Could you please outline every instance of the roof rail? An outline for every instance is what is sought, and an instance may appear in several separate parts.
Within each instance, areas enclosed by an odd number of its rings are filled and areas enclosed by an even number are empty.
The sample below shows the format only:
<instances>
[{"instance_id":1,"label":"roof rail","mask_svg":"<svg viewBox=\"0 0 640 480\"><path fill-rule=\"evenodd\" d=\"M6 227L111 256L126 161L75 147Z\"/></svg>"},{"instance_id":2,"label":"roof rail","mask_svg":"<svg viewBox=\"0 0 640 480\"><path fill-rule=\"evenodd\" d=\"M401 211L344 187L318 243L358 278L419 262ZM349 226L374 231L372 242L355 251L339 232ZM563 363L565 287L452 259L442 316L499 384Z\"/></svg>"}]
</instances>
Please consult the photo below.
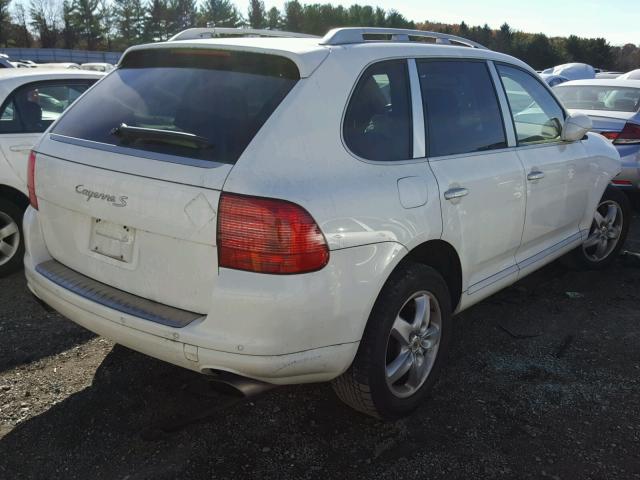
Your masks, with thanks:
<instances>
[{"instance_id":1,"label":"roof rail","mask_svg":"<svg viewBox=\"0 0 640 480\"><path fill-rule=\"evenodd\" d=\"M403 42L418 41L425 38L434 39L436 44L447 45L460 45L475 48L488 49L482 45L467 39L453 35L437 32L407 29L379 28L372 27L368 28L354 27L348 27L346 28L338 28L330 30L322 39L320 43L324 45L334 45L353 44L371 42Z\"/></svg>"},{"instance_id":2,"label":"roof rail","mask_svg":"<svg viewBox=\"0 0 640 480\"><path fill-rule=\"evenodd\" d=\"M215 27L209 28L191 28L183 31L171 37L168 41L188 40L210 38L221 36L237 36L260 37L285 37L308 38L320 38L316 36L299 33L265 29L239 28Z\"/></svg>"}]
</instances>

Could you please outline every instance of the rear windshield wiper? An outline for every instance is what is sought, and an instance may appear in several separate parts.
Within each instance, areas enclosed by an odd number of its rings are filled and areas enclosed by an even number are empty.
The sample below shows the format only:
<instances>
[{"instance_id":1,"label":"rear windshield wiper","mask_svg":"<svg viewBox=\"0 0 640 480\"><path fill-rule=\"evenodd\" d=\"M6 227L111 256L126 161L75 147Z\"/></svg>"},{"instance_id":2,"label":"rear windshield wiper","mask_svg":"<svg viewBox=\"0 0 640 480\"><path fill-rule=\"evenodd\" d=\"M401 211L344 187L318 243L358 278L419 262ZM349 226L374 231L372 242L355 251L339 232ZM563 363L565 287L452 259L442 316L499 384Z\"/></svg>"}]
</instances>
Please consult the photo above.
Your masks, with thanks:
<instances>
[{"instance_id":1,"label":"rear windshield wiper","mask_svg":"<svg viewBox=\"0 0 640 480\"><path fill-rule=\"evenodd\" d=\"M123 123L121 125L112 129L110 133L115 136L125 139L167 143L191 148L206 149L214 147L207 138L192 133L181 131L129 126Z\"/></svg>"}]
</instances>

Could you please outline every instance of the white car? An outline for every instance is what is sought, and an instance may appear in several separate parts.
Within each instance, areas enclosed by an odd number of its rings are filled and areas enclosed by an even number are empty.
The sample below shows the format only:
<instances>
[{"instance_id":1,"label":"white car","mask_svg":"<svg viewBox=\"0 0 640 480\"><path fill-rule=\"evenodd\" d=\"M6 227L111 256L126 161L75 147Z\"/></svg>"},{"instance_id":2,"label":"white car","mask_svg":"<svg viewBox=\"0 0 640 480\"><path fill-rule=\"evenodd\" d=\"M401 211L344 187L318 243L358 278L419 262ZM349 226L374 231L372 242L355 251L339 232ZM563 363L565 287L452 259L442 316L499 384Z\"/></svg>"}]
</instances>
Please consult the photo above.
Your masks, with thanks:
<instances>
[{"instance_id":1,"label":"white car","mask_svg":"<svg viewBox=\"0 0 640 480\"><path fill-rule=\"evenodd\" d=\"M583 267L602 268L612 261L625 239L629 211L624 195L606 186L622 167L616 149L600 135L587 133L592 124L585 115L569 116L534 70L522 62L460 38L432 32L385 29L340 28L321 38L263 38L283 32L239 30L250 38L202 38L234 30L189 29L168 42L129 48L116 68L61 117L35 148L30 161L31 204L24 221L27 248L25 264L29 288L37 297L78 324L143 353L208 375L223 372L274 384L332 381L339 397L358 410L386 419L408 414L425 398L443 364L451 333L452 316L566 253Z\"/></svg>"},{"instance_id":2,"label":"white car","mask_svg":"<svg viewBox=\"0 0 640 480\"><path fill-rule=\"evenodd\" d=\"M27 183L27 161L29 153L41 135L56 118L82 93L102 75L88 72L48 71L16 68L12 69L0 70L0 278L22 267L23 247L20 228L22 216L28 204Z\"/></svg>"}]
</instances>

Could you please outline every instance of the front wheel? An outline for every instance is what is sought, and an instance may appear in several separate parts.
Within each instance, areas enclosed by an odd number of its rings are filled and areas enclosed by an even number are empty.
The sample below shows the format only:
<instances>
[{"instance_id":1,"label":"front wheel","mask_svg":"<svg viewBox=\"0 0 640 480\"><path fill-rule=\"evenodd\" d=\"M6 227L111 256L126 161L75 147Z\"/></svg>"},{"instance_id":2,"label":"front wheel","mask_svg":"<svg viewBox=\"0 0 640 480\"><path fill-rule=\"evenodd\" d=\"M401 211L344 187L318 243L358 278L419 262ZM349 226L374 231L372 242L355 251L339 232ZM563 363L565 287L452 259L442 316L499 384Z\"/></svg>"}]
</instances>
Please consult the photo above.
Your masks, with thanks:
<instances>
[{"instance_id":1,"label":"front wheel","mask_svg":"<svg viewBox=\"0 0 640 480\"><path fill-rule=\"evenodd\" d=\"M623 246L627 236L631 217L630 202L626 195L615 187L608 186L595 211L588 236L583 245L572 252L571 256L575 266L585 269L602 269L608 267L614 260Z\"/></svg>"},{"instance_id":2,"label":"front wheel","mask_svg":"<svg viewBox=\"0 0 640 480\"><path fill-rule=\"evenodd\" d=\"M340 399L355 409L372 416L385 419L397 418L408 414L419 406L436 380L448 347L451 321L451 302L447 286L441 275L430 267L420 264L409 264L394 273L386 283L375 304L370 316L354 362L345 373L333 381L333 388Z\"/></svg>"},{"instance_id":3,"label":"front wheel","mask_svg":"<svg viewBox=\"0 0 640 480\"><path fill-rule=\"evenodd\" d=\"M18 270L22 265L24 252L21 225L24 209L7 200L0 198L0 278Z\"/></svg>"}]
</instances>

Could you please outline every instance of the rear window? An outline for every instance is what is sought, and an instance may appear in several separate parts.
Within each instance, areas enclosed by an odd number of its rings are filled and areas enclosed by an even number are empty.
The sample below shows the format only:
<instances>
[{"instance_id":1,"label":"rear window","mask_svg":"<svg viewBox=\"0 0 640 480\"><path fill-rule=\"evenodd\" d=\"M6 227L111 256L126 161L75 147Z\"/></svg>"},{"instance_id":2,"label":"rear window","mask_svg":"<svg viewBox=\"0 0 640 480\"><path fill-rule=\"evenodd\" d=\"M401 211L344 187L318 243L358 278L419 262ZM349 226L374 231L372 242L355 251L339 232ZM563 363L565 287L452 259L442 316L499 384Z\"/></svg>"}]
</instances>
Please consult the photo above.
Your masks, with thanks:
<instances>
[{"instance_id":1,"label":"rear window","mask_svg":"<svg viewBox=\"0 0 640 480\"><path fill-rule=\"evenodd\" d=\"M131 52L124 58L119 68L106 77L64 115L52 130L54 134L116 146L205 161L234 163L254 136L299 79L298 69L292 61L283 57L262 54L203 49L155 49Z\"/></svg>"},{"instance_id":2,"label":"rear window","mask_svg":"<svg viewBox=\"0 0 640 480\"><path fill-rule=\"evenodd\" d=\"M609 86L599 86L577 85L575 86L558 86L554 90L557 96L566 108L573 109L628 112L635 112L640 110L640 89L636 88Z\"/></svg>"}]
</instances>

